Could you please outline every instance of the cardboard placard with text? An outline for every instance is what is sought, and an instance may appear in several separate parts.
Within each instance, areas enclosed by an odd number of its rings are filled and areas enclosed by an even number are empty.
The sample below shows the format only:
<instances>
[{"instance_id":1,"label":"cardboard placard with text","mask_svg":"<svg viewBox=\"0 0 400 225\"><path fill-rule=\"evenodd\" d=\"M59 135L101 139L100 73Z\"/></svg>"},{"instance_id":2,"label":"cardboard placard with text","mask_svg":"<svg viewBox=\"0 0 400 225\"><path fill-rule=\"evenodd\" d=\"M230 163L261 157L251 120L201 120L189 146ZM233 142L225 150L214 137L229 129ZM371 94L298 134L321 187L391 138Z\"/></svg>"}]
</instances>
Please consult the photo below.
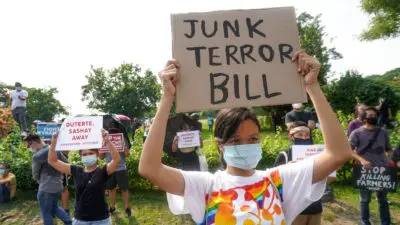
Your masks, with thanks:
<instances>
[{"instance_id":1,"label":"cardboard placard with text","mask_svg":"<svg viewBox=\"0 0 400 225\"><path fill-rule=\"evenodd\" d=\"M173 49L173 56L180 63L180 74L176 98L176 112L187 112L234 107L242 107L287 104L307 101L303 78L298 75L296 65L291 61L292 56L299 48L299 36L296 21L295 9L291 7L282 7L280 8L220 11L201 13L171 14Z\"/></svg>"},{"instance_id":2,"label":"cardboard placard with text","mask_svg":"<svg viewBox=\"0 0 400 225\"><path fill-rule=\"evenodd\" d=\"M190 131L186 132L179 132L177 133L178 139L178 148L183 149L181 148L198 147L200 146L200 135L199 131Z\"/></svg>"},{"instance_id":3,"label":"cardboard placard with text","mask_svg":"<svg viewBox=\"0 0 400 225\"><path fill-rule=\"evenodd\" d=\"M100 149L103 143L101 131L103 126L103 117L99 116L88 116L84 117L70 117L65 120L60 129L59 135L57 141L56 150L59 151L77 150L88 149Z\"/></svg>"},{"instance_id":4,"label":"cardboard placard with text","mask_svg":"<svg viewBox=\"0 0 400 225\"><path fill-rule=\"evenodd\" d=\"M361 189L367 189L371 191L383 191L396 192L397 182L396 167L388 167L380 166L372 167L372 169L365 169L361 164L356 164L353 168L353 187Z\"/></svg>"},{"instance_id":5,"label":"cardboard placard with text","mask_svg":"<svg viewBox=\"0 0 400 225\"><path fill-rule=\"evenodd\" d=\"M38 123L37 126L37 131L39 135L42 139L49 140L53 137L51 136L58 131L62 125L61 123Z\"/></svg>"},{"instance_id":6,"label":"cardboard placard with text","mask_svg":"<svg viewBox=\"0 0 400 225\"><path fill-rule=\"evenodd\" d=\"M315 155L317 155L324 151L325 146L323 145L293 145L292 148L292 160L295 161L299 161ZM336 171L329 175L331 177L336 177Z\"/></svg>"},{"instance_id":7,"label":"cardboard placard with text","mask_svg":"<svg viewBox=\"0 0 400 225\"><path fill-rule=\"evenodd\" d=\"M125 148L125 146L124 137L122 133L118 133L114 134L109 134L110 139L113 145L118 152L124 152ZM101 149L100 148L100 152L104 153L105 152L110 152L110 150L106 142L103 142L103 145Z\"/></svg>"}]
</instances>

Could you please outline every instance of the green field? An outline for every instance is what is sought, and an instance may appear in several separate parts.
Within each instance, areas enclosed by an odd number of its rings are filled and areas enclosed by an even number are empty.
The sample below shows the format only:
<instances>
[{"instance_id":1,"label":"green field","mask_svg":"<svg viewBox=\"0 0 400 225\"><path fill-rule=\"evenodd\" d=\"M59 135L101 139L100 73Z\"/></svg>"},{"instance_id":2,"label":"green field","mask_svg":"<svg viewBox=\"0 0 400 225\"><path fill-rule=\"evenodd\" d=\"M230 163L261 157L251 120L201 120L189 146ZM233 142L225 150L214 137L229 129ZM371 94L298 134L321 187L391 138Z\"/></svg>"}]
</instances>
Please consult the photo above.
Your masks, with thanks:
<instances>
[{"instance_id":1,"label":"green field","mask_svg":"<svg viewBox=\"0 0 400 225\"><path fill-rule=\"evenodd\" d=\"M135 212L133 218L127 218L124 212L122 200L118 197L117 212L112 216L113 224L121 225L130 224L162 225L183 224L195 224L188 219L184 220L181 216L175 216L170 213L167 205L165 193L159 192L133 192L130 197L131 205ZM336 197L335 202L324 204L323 225L351 225L358 224L359 212L359 203L358 192L350 187L346 186L334 186L334 193ZM0 224L5 225L37 225L42 224L39 208L33 191L18 192L18 198L10 203L0 205ZM389 198L391 202L391 212L394 224L400 224L400 196L397 192L396 194L390 194ZM378 224L378 207L377 202L374 197L371 203L371 213L374 224ZM73 209L72 200L71 198L71 209ZM58 224L62 224L60 221Z\"/></svg>"}]
</instances>

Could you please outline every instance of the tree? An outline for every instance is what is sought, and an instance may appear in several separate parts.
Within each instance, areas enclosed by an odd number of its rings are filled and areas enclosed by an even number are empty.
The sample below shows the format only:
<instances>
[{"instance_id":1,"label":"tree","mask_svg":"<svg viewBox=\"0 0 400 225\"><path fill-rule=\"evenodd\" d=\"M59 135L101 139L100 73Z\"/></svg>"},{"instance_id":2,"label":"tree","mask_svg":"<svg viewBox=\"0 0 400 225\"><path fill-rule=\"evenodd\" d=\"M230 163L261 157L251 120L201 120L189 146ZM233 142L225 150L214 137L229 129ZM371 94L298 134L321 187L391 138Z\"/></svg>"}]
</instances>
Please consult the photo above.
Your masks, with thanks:
<instances>
[{"instance_id":1,"label":"tree","mask_svg":"<svg viewBox=\"0 0 400 225\"><path fill-rule=\"evenodd\" d=\"M380 39L385 39L394 38L400 36L400 4L399 0L361 0L361 7L363 11L371 16L368 29L363 31L359 39L366 41L370 41Z\"/></svg>"},{"instance_id":2,"label":"tree","mask_svg":"<svg viewBox=\"0 0 400 225\"><path fill-rule=\"evenodd\" d=\"M301 48L305 49L307 53L314 56L318 59L321 64L321 69L319 77L319 81L321 85L326 85L327 81L331 67L330 60L334 60L341 59L342 55L335 50L337 48L325 46L324 39L327 35L324 30L324 28L321 24L320 15L314 17L307 13L304 12L297 17L297 21L300 37L300 42Z\"/></svg>"},{"instance_id":3,"label":"tree","mask_svg":"<svg viewBox=\"0 0 400 225\"><path fill-rule=\"evenodd\" d=\"M384 97L388 100L390 108L392 109L392 112L396 112L399 105L397 100L396 102L396 96L393 90L390 86L383 82L364 78L356 71L347 71L340 79L335 81L331 84L324 88L325 93L330 103L335 110L339 110L347 114L354 113L354 106L358 103L363 103L372 106L378 105L378 100L380 97Z\"/></svg>"},{"instance_id":4,"label":"tree","mask_svg":"<svg viewBox=\"0 0 400 225\"><path fill-rule=\"evenodd\" d=\"M161 88L152 72L148 70L143 74L141 74L142 69L137 65L123 63L118 68L114 68L110 70L106 70L103 68L95 68L92 66L91 70L86 77L89 84L82 86L82 100L88 101L88 107L92 109L96 109L106 113L112 113L123 114L132 117L143 117L145 113L154 110L155 107L161 96L160 92Z\"/></svg>"},{"instance_id":5,"label":"tree","mask_svg":"<svg viewBox=\"0 0 400 225\"><path fill-rule=\"evenodd\" d=\"M318 59L321 64L321 70L319 76L319 83L326 86L331 66L330 60L337 60L342 58L342 55L338 52L337 52L336 48L327 46L324 41L327 35L324 30L324 28L321 24L320 15L315 16L315 17L303 11L297 18L297 23L300 36L300 43L301 47L309 54L314 56ZM282 106L262 107L267 114L271 115L275 119L274 123L277 125L282 126L284 121L280 119L286 114L284 113L291 110L291 107L287 105Z\"/></svg>"},{"instance_id":6,"label":"tree","mask_svg":"<svg viewBox=\"0 0 400 225\"><path fill-rule=\"evenodd\" d=\"M55 96L59 91L55 88L48 88L44 89L40 88L26 88L29 94L29 97L27 101L27 117L26 115L27 124L30 125L34 120L38 120L46 122L50 122L53 121L56 115L67 115L68 113L65 108L60 102L60 101L55 98Z\"/></svg>"}]
</instances>

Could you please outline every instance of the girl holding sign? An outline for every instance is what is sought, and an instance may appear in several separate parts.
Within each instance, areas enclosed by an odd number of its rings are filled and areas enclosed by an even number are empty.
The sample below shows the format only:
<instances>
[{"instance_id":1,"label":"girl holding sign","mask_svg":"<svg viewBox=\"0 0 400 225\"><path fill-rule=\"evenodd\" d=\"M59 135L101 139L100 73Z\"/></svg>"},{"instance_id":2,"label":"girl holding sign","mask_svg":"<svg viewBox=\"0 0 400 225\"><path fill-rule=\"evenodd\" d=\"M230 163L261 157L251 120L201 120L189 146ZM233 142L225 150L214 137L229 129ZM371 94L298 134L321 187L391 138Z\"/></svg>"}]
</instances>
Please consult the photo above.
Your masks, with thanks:
<instances>
[{"instance_id":1,"label":"girl holding sign","mask_svg":"<svg viewBox=\"0 0 400 225\"><path fill-rule=\"evenodd\" d=\"M299 74L304 76L307 91L314 104L321 124L326 148L324 152L314 157L295 163L285 165L265 171L254 170L262 157L260 129L260 125L255 114L246 108L223 109L217 115L215 125L215 136L223 163L227 168L223 171L219 171L214 174L206 172L193 172L178 170L162 164L161 159L166 128L169 112L173 104L178 80L179 66L175 60L169 61L163 71L159 73L163 86L163 96L143 150L139 166L139 172L168 193L168 199L170 210L175 214L186 214L190 213L194 221L199 224L292 224L294 218L304 210L311 203L321 198L325 188L326 179L330 173L338 169L352 157L351 148L335 114L328 103L317 81L321 65L316 59L308 55L303 51L299 51L294 55L293 60L297 65Z\"/></svg>"},{"instance_id":2,"label":"girl holding sign","mask_svg":"<svg viewBox=\"0 0 400 225\"><path fill-rule=\"evenodd\" d=\"M106 202L105 195L106 183L110 175L115 172L121 159L119 154L112 144L107 131L102 130L103 139L108 144L112 158L112 161L105 166L101 168L97 166L97 161L99 153L98 149L81 150L80 153L81 159L84 167L82 167L65 163L57 159L55 148L58 136L58 133L54 134L52 140L48 158L48 162L50 165L61 173L66 174L73 177L76 188L76 195L75 212L73 225L111 225L111 219L109 215L108 207Z\"/></svg>"}]
</instances>

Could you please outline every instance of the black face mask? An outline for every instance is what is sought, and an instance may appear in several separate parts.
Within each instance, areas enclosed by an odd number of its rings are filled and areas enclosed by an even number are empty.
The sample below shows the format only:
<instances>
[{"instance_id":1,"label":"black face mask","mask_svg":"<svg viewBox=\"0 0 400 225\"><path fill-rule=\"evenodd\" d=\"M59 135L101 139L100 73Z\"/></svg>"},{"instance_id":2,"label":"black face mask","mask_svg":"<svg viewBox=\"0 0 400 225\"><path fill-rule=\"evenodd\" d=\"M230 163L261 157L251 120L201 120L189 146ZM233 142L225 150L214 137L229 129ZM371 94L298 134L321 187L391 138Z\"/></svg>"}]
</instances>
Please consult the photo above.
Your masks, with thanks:
<instances>
[{"instance_id":1,"label":"black face mask","mask_svg":"<svg viewBox=\"0 0 400 225\"><path fill-rule=\"evenodd\" d=\"M295 138L293 142L293 145L313 145L313 143L312 139L303 139Z\"/></svg>"},{"instance_id":2,"label":"black face mask","mask_svg":"<svg viewBox=\"0 0 400 225\"><path fill-rule=\"evenodd\" d=\"M376 117L368 117L364 120L369 124L372 125L377 125L378 121Z\"/></svg>"}]
</instances>

